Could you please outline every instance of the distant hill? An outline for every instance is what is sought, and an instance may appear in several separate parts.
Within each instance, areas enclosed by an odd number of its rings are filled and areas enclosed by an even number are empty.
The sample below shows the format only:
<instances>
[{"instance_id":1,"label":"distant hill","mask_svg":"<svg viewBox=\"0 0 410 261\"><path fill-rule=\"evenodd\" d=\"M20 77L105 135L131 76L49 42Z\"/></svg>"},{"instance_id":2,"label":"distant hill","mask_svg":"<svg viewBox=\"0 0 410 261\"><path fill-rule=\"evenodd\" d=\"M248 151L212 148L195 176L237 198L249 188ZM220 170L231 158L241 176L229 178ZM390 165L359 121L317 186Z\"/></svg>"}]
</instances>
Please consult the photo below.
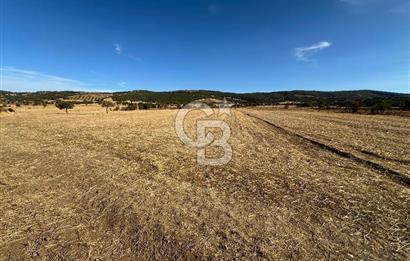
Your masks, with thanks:
<instances>
[{"instance_id":1,"label":"distant hill","mask_svg":"<svg viewBox=\"0 0 410 261\"><path fill-rule=\"evenodd\" d=\"M95 92L91 93L83 92L66 91L58 92L54 91L50 92L14 92L0 91L0 101L8 103L32 103L36 104L46 101L62 99L72 100L76 102L98 102L105 98L111 97L114 101L123 102L131 101L150 102L164 105L179 104L186 104L192 101L200 99L225 99L241 106L266 105L273 105L282 103L299 104L307 106L325 105L326 106L347 106L353 103L359 103L363 106L371 106L381 101L387 102L394 107L406 107L410 102L410 94L365 90L324 92L322 91L305 91L301 90L257 93L236 93L202 90L184 90L165 92L156 92L144 90L137 90L135 91L109 93L99 93Z\"/></svg>"}]
</instances>

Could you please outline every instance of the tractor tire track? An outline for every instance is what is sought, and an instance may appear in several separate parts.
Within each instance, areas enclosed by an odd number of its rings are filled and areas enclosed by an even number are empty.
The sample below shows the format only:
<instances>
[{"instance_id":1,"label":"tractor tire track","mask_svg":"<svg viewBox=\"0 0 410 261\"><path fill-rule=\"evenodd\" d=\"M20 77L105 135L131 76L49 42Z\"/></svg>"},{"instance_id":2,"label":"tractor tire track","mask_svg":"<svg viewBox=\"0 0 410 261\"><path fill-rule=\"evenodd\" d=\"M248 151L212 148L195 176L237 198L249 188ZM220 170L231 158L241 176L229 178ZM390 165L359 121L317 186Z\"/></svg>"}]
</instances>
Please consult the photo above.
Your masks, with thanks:
<instances>
[{"instance_id":1,"label":"tractor tire track","mask_svg":"<svg viewBox=\"0 0 410 261\"><path fill-rule=\"evenodd\" d=\"M380 159L388 161L393 161L402 164L410 164L410 161L406 160L401 160L393 158L389 158L389 157L382 156L376 153L356 148L358 151L364 154Z\"/></svg>"},{"instance_id":2,"label":"tractor tire track","mask_svg":"<svg viewBox=\"0 0 410 261\"><path fill-rule=\"evenodd\" d=\"M352 160L376 171L385 176L389 178L395 182L405 186L406 187L410 188L410 177L397 171L387 168L379 164L356 156L351 153L344 151L340 150L336 148L320 142L309 138L287 129L273 123L257 116L250 114L246 112L241 112L250 117L263 122L278 130L283 133L296 137L304 141L314 145L322 149L329 151L338 155L345 158Z\"/></svg>"}]
</instances>

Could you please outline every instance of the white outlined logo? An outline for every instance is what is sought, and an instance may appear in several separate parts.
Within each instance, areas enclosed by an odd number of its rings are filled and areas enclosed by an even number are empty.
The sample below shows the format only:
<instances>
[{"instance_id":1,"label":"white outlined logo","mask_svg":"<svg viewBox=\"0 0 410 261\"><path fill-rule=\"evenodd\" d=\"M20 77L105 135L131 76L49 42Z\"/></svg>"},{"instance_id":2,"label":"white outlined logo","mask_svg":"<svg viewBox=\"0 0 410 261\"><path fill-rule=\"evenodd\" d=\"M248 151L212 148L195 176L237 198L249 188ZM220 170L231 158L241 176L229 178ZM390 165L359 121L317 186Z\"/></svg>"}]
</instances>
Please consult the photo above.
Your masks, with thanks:
<instances>
[{"instance_id":1,"label":"white outlined logo","mask_svg":"<svg viewBox=\"0 0 410 261\"><path fill-rule=\"evenodd\" d=\"M184 129L184 120L188 113L193 110L199 110L205 113L206 117L210 117L216 112L206 104L201 102L191 102L179 110L175 119L175 129L177 135L186 146L197 148L197 163L201 165L220 166L228 163L232 157L232 148L228 142L231 132L229 125L224 120L206 119L198 120L196 129L197 139L195 140L191 139L186 133ZM205 149L211 147L219 147L223 149L224 155L219 158L206 158ZM219 107L218 115L225 114L231 115L230 108L232 105L225 103ZM206 133L206 128L218 128L222 130L222 136L218 139L211 133Z\"/></svg>"}]
</instances>

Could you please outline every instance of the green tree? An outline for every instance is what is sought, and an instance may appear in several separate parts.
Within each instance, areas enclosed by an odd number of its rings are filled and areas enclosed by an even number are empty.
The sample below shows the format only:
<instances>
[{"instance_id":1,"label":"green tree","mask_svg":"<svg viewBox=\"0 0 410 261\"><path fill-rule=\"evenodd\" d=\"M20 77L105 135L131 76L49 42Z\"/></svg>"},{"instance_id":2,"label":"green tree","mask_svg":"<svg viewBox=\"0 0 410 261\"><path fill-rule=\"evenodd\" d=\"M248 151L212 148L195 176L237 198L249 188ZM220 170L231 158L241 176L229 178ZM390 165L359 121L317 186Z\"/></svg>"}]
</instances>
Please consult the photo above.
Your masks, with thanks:
<instances>
[{"instance_id":1,"label":"green tree","mask_svg":"<svg viewBox=\"0 0 410 261\"><path fill-rule=\"evenodd\" d=\"M349 102L346 107L346 110L351 113L358 113L361 106L361 105L360 101L352 101L354 102Z\"/></svg>"},{"instance_id":2,"label":"green tree","mask_svg":"<svg viewBox=\"0 0 410 261\"><path fill-rule=\"evenodd\" d=\"M55 104L56 107L61 110L65 109L65 112L68 113L68 109L72 109L74 108L74 104L71 102L60 100L58 100Z\"/></svg>"},{"instance_id":3,"label":"green tree","mask_svg":"<svg viewBox=\"0 0 410 261\"><path fill-rule=\"evenodd\" d=\"M139 108L138 104L134 103L128 103L126 108L125 109L125 110L130 111L137 110Z\"/></svg>"},{"instance_id":4,"label":"green tree","mask_svg":"<svg viewBox=\"0 0 410 261\"><path fill-rule=\"evenodd\" d=\"M386 101L380 101L375 104L375 105L371 107L370 112L372 114L384 114L384 113L386 110L391 108L390 104Z\"/></svg>"},{"instance_id":5,"label":"green tree","mask_svg":"<svg viewBox=\"0 0 410 261\"><path fill-rule=\"evenodd\" d=\"M106 108L106 112L108 115L108 111L110 107L114 107L115 105L115 103L111 101L102 101L101 106Z\"/></svg>"},{"instance_id":6,"label":"green tree","mask_svg":"<svg viewBox=\"0 0 410 261\"><path fill-rule=\"evenodd\" d=\"M406 110L410 110L410 99L406 100L405 99L403 109Z\"/></svg>"}]
</instances>

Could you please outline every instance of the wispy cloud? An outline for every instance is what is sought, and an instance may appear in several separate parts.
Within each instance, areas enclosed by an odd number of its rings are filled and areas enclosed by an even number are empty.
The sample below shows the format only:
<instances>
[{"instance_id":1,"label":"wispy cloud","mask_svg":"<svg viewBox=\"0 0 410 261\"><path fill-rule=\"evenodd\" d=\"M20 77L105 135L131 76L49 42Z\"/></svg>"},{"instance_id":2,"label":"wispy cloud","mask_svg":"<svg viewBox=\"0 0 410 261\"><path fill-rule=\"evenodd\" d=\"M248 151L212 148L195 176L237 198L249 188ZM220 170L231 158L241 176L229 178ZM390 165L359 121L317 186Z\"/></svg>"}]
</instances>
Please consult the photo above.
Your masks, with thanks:
<instances>
[{"instance_id":1,"label":"wispy cloud","mask_svg":"<svg viewBox=\"0 0 410 261\"><path fill-rule=\"evenodd\" d=\"M114 43L115 52L119 55L121 55L123 51L123 50L120 44L118 43Z\"/></svg>"},{"instance_id":2,"label":"wispy cloud","mask_svg":"<svg viewBox=\"0 0 410 261\"><path fill-rule=\"evenodd\" d=\"M2 77L1 82L0 90L21 91L51 91L74 90L81 91L85 90L90 89L90 86L80 81L53 75L51 75L36 71L19 69L11 67L0 67Z\"/></svg>"},{"instance_id":3,"label":"wispy cloud","mask_svg":"<svg viewBox=\"0 0 410 261\"><path fill-rule=\"evenodd\" d=\"M295 48L294 53L295 56L297 60L302 61L310 61L309 58L314 55L319 51L329 47L333 44L332 43L327 41L322 41L307 47L305 47Z\"/></svg>"},{"instance_id":4,"label":"wispy cloud","mask_svg":"<svg viewBox=\"0 0 410 261\"><path fill-rule=\"evenodd\" d=\"M121 82L118 84L120 87L124 87L123 88L127 87L127 83L125 82Z\"/></svg>"},{"instance_id":5,"label":"wispy cloud","mask_svg":"<svg viewBox=\"0 0 410 261\"><path fill-rule=\"evenodd\" d=\"M141 62L142 60L142 58L136 56L125 54L123 56L133 60L136 61Z\"/></svg>"},{"instance_id":6,"label":"wispy cloud","mask_svg":"<svg viewBox=\"0 0 410 261\"><path fill-rule=\"evenodd\" d=\"M139 61L138 62L142 61L142 59L140 57L128 54L124 52L124 48L118 43L114 43L114 50L116 54L130 59L135 61Z\"/></svg>"}]
</instances>

